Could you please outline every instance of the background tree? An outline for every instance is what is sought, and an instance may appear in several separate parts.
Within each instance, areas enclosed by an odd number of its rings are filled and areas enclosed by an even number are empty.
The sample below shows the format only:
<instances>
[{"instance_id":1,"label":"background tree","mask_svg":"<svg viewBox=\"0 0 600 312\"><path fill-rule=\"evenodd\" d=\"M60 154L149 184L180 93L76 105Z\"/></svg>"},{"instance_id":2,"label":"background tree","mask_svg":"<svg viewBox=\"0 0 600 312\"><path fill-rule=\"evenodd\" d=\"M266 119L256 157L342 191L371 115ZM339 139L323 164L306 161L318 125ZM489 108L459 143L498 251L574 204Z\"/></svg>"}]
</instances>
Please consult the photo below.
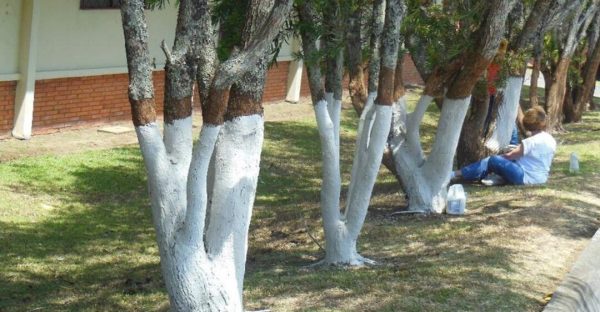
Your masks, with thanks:
<instances>
[{"instance_id":1,"label":"background tree","mask_svg":"<svg viewBox=\"0 0 600 312\"><path fill-rule=\"evenodd\" d=\"M383 31L385 16L385 1L381 0L370 1L362 0L349 1L346 6L349 15L346 30L346 48L348 75L349 80L348 89L352 105L359 116L360 116L369 95L375 97L377 92L380 67L380 58L381 36ZM401 181L396 170L391 151L386 144L382 160L383 165L394 175L402 188ZM396 69L396 79L401 79L403 56L404 56L402 47L398 54ZM368 81L365 81L364 69L368 67ZM396 84L403 84L400 80Z\"/></svg>"},{"instance_id":2,"label":"background tree","mask_svg":"<svg viewBox=\"0 0 600 312\"><path fill-rule=\"evenodd\" d=\"M359 234L365 219L372 191L379 168L391 120L391 106L394 101L394 77L399 46L399 37L400 23L405 11L403 0L388 0L386 5L385 20L381 42L381 70L377 95L371 94L366 99L359 123L356 147L346 208L340 213L341 182L339 153L340 145L339 134L343 68L343 49L335 47L343 47L343 21L340 4L336 2L301 1L298 6L303 52L307 67L311 93L320 136L323 160L322 172L321 205L326 244L326 255L322 263L333 264L360 265L369 261L358 254L356 246ZM325 66L325 82L323 86L320 64L323 55ZM324 27L321 42L322 51L318 48L319 34L318 27Z\"/></svg>"},{"instance_id":3,"label":"background tree","mask_svg":"<svg viewBox=\"0 0 600 312\"><path fill-rule=\"evenodd\" d=\"M572 10L567 11L572 13L565 18L561 28L554 31L547 39L546 46L553 52L544 54L544 61L545 65L542 71L544 73L546 88L545 104L548 115L548 129L555 131L562 131L563 111L563 105L566 92L566 86L569 67L573 56L579 44L584 37L590 24L598 9L599 3L597 0L577 0L571 2Z\"/></svg>"},{"instance_id":4,"label":"background tree","mask_svg":"<svg viewBox=\"0 0 600 312\"><path fill-rule=\"evenodd\" d=\"M471 108L464 123L459 143L457 155L457 163L459 167L496 153L502 148L509 144L518 114L522 87L527 66L527 59L533 46L538 46L542 44L543 34L558 25L565 12L565 2L553 0L538 0L529 5L521 6L516 6L511 15L505 37L509 40L509 44L498 52L497 66L500 66L500 72L495 81L487 81L488 76L481 77L480 86L473 95ZM490 86L497 90L493 101L491 101L486 87ZM530 12L523 23L521 15Z\"/></svg>"},{"instance_id":5,"label":"background tree","mask_svg":"<svg viewBox=\"0 0 600 312\"><path fill-rule=\"evenodd\" d=\"M153 219L161 258L161 266L172 309L176 311L243 311L242 291L249 221L255 194L263 135L263 125L261 101L265 70L263 65L273 39L280 29L291 7L291 0L249 1L242 39L243 45L225 61L218 65L211 21L211 10L207 1L180 0L175 40L172 50L162 44L167 58L164 112L164 132L162 137L156 121L151 62L148 51L148 35L143 0L122 0L121 11L130 81L129 92L133 120L147 171ZM202 104L203 124L198 141L192 143L192 89L197 80Z\"/></svg>"},{"instance_id":6,"label":"background tree","mask_svg":"<svg viewBox=\"0 0 600 312\"><path fill-rule=\"evenodd\" d=\"M571 79L568 83L564 103L564 108L565 122L576 122L581 121L582 116L587 104L592 102L597 73L600 65L600 40L598 40L600 33L600 10L598 10L588 31L587 37L583 45L586 49L582 49L581 54L579 58L581 65L577 70L575 79Z\"/></svg>"}]
</instances>

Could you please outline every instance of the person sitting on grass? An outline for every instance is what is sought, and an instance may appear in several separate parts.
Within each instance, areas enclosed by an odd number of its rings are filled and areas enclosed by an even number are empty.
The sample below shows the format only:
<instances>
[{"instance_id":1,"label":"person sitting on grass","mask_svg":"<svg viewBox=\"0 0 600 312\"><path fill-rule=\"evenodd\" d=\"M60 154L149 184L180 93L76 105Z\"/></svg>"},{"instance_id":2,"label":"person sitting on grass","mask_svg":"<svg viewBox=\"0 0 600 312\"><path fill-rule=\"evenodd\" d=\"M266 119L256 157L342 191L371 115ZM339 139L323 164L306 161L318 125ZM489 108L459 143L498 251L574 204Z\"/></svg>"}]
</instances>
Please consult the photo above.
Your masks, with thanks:
<instances>
[{"instance_id":1,"label":"person sitting on grass","mask_svg":"<svg viewBox=\"0 0 600 312\"><path fill-rule=\"evenodd\" d=\"M537 106L526 111L524 115L523 122L524 126L527 131L531 132L531 136L523 140L516 148L509 152L501 155L490 156L451 173L451 179L458 178L467 181L480 181L486 185L497 185L507 183L516 185L533 184L542 184L547 181L552 161L556 148L556 141L550 134L544 131L546 124L546 115L544 111L541 107ZM498 175L495 178L492 174Z\"/></svg>"}]
</instances>

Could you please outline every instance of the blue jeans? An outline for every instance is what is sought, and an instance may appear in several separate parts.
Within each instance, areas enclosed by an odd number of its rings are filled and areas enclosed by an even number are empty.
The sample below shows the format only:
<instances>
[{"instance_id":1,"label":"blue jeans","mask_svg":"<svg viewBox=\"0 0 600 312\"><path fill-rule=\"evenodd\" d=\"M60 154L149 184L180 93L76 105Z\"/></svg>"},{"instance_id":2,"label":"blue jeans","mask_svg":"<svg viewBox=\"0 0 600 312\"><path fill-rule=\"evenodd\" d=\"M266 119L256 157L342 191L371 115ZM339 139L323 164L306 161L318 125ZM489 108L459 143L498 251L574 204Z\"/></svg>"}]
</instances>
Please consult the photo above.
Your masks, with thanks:
<instances>
[{"instance_id":1,"label":"blue jeans","mask_svg":"<svg viewBox=\"0 0 600 312\"><path fill-rule=\"evenodd\" d=\"M465 180L474 181L483 179L490 173L495 173L499 175L511 184L520 185L524 184L524 172L521 166L515 162L498 155L482 159L482 160L466 166L461 169L462 178Z\"/></svg>"}]
</instances>

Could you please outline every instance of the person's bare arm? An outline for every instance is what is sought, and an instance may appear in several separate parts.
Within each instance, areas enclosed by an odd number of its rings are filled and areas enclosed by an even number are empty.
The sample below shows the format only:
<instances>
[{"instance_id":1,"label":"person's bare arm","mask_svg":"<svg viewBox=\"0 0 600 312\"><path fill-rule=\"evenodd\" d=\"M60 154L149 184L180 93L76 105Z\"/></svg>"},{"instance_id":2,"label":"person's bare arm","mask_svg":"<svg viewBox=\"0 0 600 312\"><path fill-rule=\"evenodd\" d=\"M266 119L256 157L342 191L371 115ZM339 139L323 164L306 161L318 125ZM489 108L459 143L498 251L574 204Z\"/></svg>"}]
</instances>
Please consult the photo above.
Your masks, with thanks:
<instances>
[{"instance_id":1,"label":"person's bare arm","mask_svg":"<svg viewBox=\"0 0 600 312\"><path fill-rule=\"evenodd\" d=\"M518 159L523 156L524 152L522 143L521 145L520 143L516 148L509 152L502 155L504 157L511 160L515 160Z\"/></svg>"}]
</instances>

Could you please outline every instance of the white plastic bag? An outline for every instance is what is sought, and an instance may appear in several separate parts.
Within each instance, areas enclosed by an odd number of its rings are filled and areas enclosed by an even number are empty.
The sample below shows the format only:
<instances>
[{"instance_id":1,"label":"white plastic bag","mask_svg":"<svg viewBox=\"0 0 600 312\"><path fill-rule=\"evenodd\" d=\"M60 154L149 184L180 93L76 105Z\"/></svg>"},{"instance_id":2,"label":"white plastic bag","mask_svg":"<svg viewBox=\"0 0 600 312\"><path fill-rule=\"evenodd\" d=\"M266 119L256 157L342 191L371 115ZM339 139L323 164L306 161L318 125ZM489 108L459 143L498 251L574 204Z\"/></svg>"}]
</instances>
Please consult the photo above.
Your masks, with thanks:
<instances>
[{"instance_id":1,"label":"white plastic bag","mask_svg":"<svg viewBox=\"0 0 600 312\"><path fill-rule=\"evenodd\" d=\"M448 193L447 200L447 204L446 213L454 215L461 215L465 213L466 207L466 195L463 186L460 184L455 184L450 187Z\"/></svg>"}]
</instances>

